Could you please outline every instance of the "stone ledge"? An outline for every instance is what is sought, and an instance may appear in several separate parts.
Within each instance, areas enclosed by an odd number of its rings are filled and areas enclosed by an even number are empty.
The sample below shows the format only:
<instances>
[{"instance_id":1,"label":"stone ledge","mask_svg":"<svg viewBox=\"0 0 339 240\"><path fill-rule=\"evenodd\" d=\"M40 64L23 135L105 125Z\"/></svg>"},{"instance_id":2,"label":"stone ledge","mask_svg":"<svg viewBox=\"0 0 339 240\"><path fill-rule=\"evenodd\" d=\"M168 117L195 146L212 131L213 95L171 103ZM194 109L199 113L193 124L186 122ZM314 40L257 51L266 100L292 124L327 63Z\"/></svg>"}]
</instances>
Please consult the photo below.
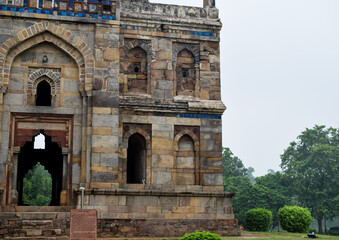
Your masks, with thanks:
<instances>
[{"instance_id":1,"label":"stone ledge","mask_svg":"<svg viewBox=\"0 0 339 240\"><path fill-rule=\"evenodd\" d=\"M223 101L214 101L208 100L210 101L204 101L188 102L188 110L190 111L203 113L207 112L208 113L212 113L210 112L221 114L226 110L226 106L221 102Z\"/></svg>"},{"instance_id":2,"label":"stone ledge","mask_svg":"<svg viewBox=\"0 0 339 240\"><path fill-rule=\"evenodd\" d=\"M232 198L235 194L235 193L213 192L198 192L190 191L192 192L178 191L173 191L151 190L143 190L121 189L86 189L85 191L85 195L121 195L142 196L156 196L177 197L211 197ZM81 195L81 190L77 189L79 190L75 190L75 194Z\"/></svg>"}]
</instances>

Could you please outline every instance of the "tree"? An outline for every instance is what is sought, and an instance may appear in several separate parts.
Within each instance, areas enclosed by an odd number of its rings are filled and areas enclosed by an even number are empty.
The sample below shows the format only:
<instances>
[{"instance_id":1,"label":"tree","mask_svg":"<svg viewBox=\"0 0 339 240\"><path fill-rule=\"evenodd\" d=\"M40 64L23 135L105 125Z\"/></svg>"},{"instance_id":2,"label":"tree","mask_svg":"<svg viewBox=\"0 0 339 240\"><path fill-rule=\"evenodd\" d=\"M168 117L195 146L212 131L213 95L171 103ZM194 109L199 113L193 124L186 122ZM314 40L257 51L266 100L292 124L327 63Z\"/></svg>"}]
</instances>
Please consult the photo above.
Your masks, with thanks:
<instances>
[{"instance_id":1,"label":"tree","mask_svg":"<svg viewBox=\"0 0 339 240\"><path fill-rule=\"evenodd\" d=\"M296 141L292 141L281 157L282 161L281 166L285 175L289 182L289 188L293 193L298 201L301 205L310 209L313 217L317 219L319 233L322 233L322 222L323 218L332 219L338 214L338 208L336 199L339 194L339 129L331 128L316 125L313 129L307 129L298 136Z\"/></svg>"},{"instance_id":2,"label":"tree","mask_svg":"<svg viewBox=\"0 0 339 240\"><path fill-rule=\"evenodd\" d=\"M263 208L267 209L271 211L273 216L273 227L278 225L277 215L280 208L290 203L290 198L281 194L276 191L264 186L258 184L252 185L248 179L247 182L242 184L233 199L233 206L235 215L238 220L240 224L245 224L245 213L249 210L255 208Z\"/></svg>"},{"instance_id":3,"label":"tree","mask_svg":"<svg viewBox=\"0 0 339 240\"><path fill-rule=\"evenodd\" d=\"M23 203L30 206L48 206L51 200L52 186L52 180L50 175L39 162L32 170L29 170L24 179L23 186Z\"/></svg>"},{"instance_id":4,"label":"tree","mask_svg":"<svg viewBox=\"0 0 339 240\"><path fill-rule=\"evenodd\" d=\"M244 166L242 162L238 157L233 155L233 154L229 148L223 148L223 174L224 178L235 177L243 177L247 176L247 170Z\"/></svg>"},{"instance_id":5,"label":"tree","mask_svg":"<svg viewBox=\"0 0 339 240\"><path fill-rule=\"evenodd\" d=\"M277 187L282 181L281 173L278 173L271 175L258 178L254 178L253 175L254 169L250 167L247 170L240 159L233 154L229 148L224 148L223 157L224 190L230 192L235 192L236 194L233 198L233 205L234 213L240 224L245 226L245 212L254 208L265 208L269 210L273 213L273 227L278 225L277 215L279 208L280 208L291 203L291 200L289 196L285 194L286 190L282 191L282 187ZM257 182L257 184L253 183Z\"/></svg>"}]
</instances>

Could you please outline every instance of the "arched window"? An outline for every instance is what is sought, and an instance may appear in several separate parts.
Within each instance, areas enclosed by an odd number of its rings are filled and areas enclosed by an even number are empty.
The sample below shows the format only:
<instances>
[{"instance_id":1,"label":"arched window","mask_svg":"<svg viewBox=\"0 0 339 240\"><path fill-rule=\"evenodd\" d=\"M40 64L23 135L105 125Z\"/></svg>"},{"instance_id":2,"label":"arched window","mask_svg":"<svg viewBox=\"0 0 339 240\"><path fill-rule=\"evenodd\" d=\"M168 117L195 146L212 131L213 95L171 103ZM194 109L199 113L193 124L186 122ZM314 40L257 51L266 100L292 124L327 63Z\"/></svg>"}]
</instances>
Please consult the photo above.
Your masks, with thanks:
<instances>
[{"instance_id":1,"label":"arched window","mask_svg":"<svg viewBox=\"0 0 339 240\"><path fill-rule=\"evenodd\" d=\"M129 92L147 93L147 55L146 51L139 47L135 47L128 52L128 65L127 69L128 81L128 85L127 87Z\"/></svg>"},{"instance_id":2,"label":"arched window","mask_svg":"<svg viewBox=\"0 0 339 240\"><path fill-rule=\"evenodd\" d=\"M137 133L132 135L129 139L128 143L127 158L127 183L134 184L139 184L146 183L146 143L145 138L141 135Z\"/></svg>"},{"instance_id":3,"label":"arched window","mask_svg":"<svg viewBox=\"0 0 339 240\"><path fill-rule=\"evenodd\" d=\"M51 106L51 87L49 83L47 81L43 80L37 86L36 104L36 106Z\"/></svg>"},{"instance_id":4,"label":"arched window","mask_svg":"<svg viewBox=\"0 0 339 240\"><path fill-rule=\"evenodd\" d=\"M186 49L185 49L181 51L180 51L177 56L176 75L176 95L184 95L193 96L195 95L196 75L195 63L194 56L192 52Z\"/></svg>"},{"instance_id":5,"label":"arched window","mask_svg":"<svg viewBox=\"0 0 339 240\"><path fill-rule=\"evenodd\" d=\"M195 162L194 143L193 139L188 135L183 135L180 139L178 143L178 149L176 163L177 161L177 184L182 185L194 185L195 183Z\"/></svg>"}]
</instances>

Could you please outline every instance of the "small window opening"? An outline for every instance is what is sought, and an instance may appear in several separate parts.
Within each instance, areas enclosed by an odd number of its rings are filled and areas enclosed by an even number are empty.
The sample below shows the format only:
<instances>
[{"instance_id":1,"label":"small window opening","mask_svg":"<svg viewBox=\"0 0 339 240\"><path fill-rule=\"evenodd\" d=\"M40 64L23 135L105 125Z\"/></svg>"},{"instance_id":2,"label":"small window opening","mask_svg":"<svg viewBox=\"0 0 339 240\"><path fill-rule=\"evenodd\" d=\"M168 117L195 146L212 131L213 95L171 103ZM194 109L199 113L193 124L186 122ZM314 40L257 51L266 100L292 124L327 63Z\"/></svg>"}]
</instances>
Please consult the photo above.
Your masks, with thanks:
<instances>
[{"instance_id":1,"label":"small window opening","mask_svg":"<svg viewBox=\"0 0 339 240\"><path fill-rule=\"evenodd\" d=\"M34 149L45 149L45 137L44 135L40 133L40 134L35 137L34 142Z\"/></svg>"},{"instance_id":2,"label":"small window opening","mask_svg":"<svg viewBox=\"0 0 339 240\"><path fill-rule=\"evenodd\" d=\"M48 59L47 55L44 55L42 59L42 63L48 63Z\"/></svg>"},{"instance_id":3,"label":"small window opening","mask_svg":"<svg viewBox=\"0 0 339 240\"><path fill-rule=\"evenodd\" d=\"M182 77L184 78L188 78L189 76L189 69L182 69Z\"/></svg>"},{"instance_id":4,"label":"small window opening","mask_svg":"<svg viewBox=\"0 0 339 240\"><path fill-rule=\"evenodd\" d=\"M23 180L23 196L22 194L23 205L30 206L46 206L50 205L52 198L52 178L48 171L38 162L32 169L28 171Z\"/></svg>"},{"instance_id":5,"label":"small window opening","mask_svg":"<svg viewBox=\"0 0 339 240\"><path fill-rule=\"evenodd\" d=\"M103 14L111 14L112 10L112 6L108 4L103 4L102 8L103 12Z\"/></svg>"},{"instance_id":6,"label":"small window opening","mask_svg":"<svg viewBox=\"0 0 339 240\"><path fill-rule=\"evenodd\" d=\"M141 63L134 63L134 72L137 74L141 72Z\"/></svg>"},{"instance_id":7,"label":"small window opening","mask_svg":"<svg viewBox=\"0 0 339 240\"><path fill-rule=\"evenodd\" d=\"M38 84L37 89L36 106L51 106L51 88L50 84L46 81L44 81L46 80L42 81Z\"/></svg>"}]
</instances>

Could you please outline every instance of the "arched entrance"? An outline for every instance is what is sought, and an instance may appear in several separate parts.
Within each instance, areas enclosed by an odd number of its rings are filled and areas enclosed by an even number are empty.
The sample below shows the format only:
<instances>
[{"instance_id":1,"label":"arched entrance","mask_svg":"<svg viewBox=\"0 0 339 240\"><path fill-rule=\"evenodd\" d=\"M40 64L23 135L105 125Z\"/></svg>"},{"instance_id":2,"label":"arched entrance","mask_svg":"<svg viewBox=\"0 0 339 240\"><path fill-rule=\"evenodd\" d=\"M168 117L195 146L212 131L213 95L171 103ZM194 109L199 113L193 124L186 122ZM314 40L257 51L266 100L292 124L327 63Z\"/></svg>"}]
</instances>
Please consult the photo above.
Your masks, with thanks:
<instances>
[{"instance_id":1,"label":"arched entrance","mask_svg":"<svg viewBox=\"0 0 339 240\"><path fill-rule=\"evenodd\" d=\"M135 133L130 137L128 142L127 161L127 183L136 184L140 184L145 183L146 179L146 142L143 136L137 133Z\"/></svg>"},{"instance_id":2,"label":"arched entrance","mask_svg":"<svg viewBox=\"0 0 339 240\"><path fill-rule=\"evenodd\" d=\"M50 136L45 135L45 145L44 149L35 149L34 146L35 137L32 142L27 142L21 149L18 158L17 188L18 194L18 205L24 205L23 198L23 180L25 176L28 172L30 170L39 163L48 171L52 178L52 194L51 199L50 206L58 206L60 203L60 194L62 190L63 172L63 163L62 150L57 143L53 142L52 141Z\"/></svg>"}]
</instances>

